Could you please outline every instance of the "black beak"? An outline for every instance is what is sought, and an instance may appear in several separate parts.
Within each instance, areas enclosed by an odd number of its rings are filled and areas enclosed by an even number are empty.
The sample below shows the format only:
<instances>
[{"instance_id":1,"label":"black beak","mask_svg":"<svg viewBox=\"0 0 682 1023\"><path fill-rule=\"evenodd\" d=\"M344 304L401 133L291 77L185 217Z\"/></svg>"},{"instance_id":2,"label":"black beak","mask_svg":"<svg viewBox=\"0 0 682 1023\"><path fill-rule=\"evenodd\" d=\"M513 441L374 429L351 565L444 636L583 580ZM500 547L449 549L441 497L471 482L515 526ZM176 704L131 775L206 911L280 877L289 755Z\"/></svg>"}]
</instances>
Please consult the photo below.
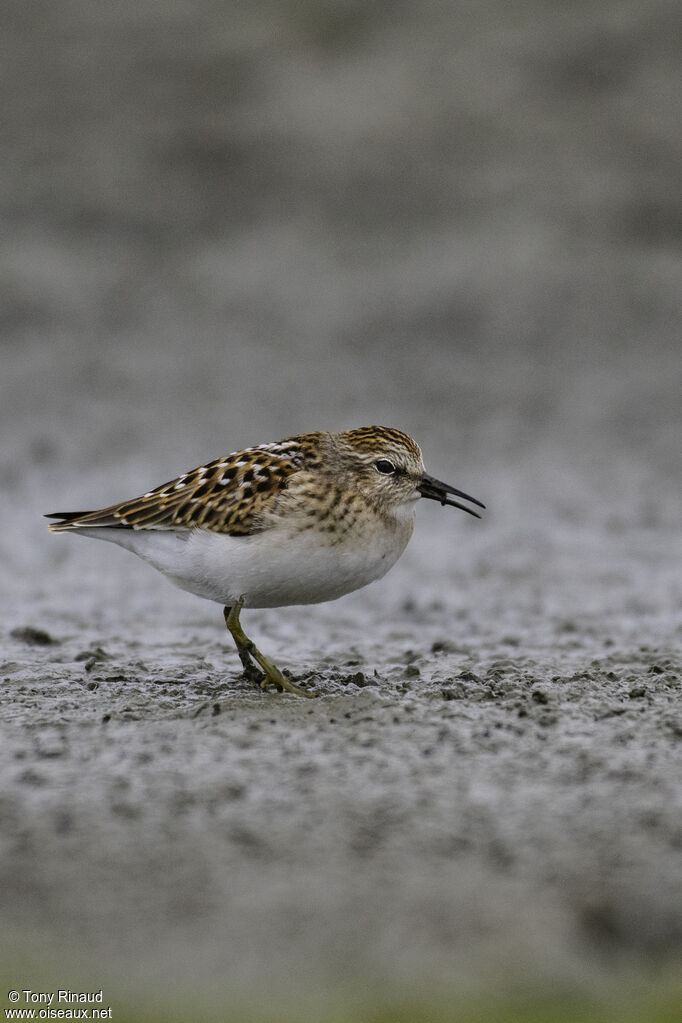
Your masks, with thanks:
<instances>
[{"instance_id":1,"label":"black beak","mask_svg":"<svg viewBox=\"0 0 682 1023\"><path fill-rule=\"evenodd\" d=\"M448 495L453 495L469 502L483 509L486 508L484 504L461 491L425 473L416 487L422 497L439 501L443 505L449 505L460 509L476 517L481 517L478 513L465 505L453 500L448 499Z\"/></svg>"}]
</instances>

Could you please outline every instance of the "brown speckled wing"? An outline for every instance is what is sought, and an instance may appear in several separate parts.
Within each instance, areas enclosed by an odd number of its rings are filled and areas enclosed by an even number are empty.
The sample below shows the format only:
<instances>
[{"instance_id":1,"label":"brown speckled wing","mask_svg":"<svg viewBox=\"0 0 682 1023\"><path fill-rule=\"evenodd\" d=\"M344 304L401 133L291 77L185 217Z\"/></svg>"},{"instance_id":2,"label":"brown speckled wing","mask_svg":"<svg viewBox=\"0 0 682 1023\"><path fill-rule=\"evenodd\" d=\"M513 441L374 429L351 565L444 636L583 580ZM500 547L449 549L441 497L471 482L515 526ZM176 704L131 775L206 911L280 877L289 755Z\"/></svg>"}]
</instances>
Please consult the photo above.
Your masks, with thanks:
<instances>
[{"instance_id":1,"label":"brown speckled wing","mask_svg":"<svg viewBox=\"0 0 682 1023\"><path fill-rule=\"evenodd\" d=\"M309 434L274 443L249 448L215 460L154 489L141 497L92 512L54 515L62 521L51 523L50 528L56 532L70 529L112 527L137 529L201 529L238 536L244 536L261 531L261 515L273 507L280 492L286 487L289 477L314 460L319 434Z\"/></svg>"}]
</instances>

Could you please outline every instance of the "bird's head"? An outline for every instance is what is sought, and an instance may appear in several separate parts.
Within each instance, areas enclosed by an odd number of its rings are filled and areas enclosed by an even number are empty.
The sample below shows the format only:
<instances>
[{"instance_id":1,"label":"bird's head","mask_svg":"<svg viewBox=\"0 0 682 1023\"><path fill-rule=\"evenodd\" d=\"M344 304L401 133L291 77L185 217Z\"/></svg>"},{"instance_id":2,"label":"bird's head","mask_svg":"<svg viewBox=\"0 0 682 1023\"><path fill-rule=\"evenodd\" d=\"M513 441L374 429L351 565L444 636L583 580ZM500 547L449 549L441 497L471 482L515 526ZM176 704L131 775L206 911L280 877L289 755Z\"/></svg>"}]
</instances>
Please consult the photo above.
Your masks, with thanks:
<instances>
[{"instance_id":1,"label":"bird's head","mask_svg":"<svg viewBox=\"0 0 682 1023\"><path fill-rule=\"evenodd\" d=\"M335 453L342 469L352 476L365 497L387 509L395 509L412 504L421 497L439 501L443 505L452 505L480 518L478 513L466 505L450 498L456 497L484 509L482 503L448 484L438 480L426 473L420 448L410 436L394 428L371 426L351 430L333 435Z\"/></svg>"}]
</instances>

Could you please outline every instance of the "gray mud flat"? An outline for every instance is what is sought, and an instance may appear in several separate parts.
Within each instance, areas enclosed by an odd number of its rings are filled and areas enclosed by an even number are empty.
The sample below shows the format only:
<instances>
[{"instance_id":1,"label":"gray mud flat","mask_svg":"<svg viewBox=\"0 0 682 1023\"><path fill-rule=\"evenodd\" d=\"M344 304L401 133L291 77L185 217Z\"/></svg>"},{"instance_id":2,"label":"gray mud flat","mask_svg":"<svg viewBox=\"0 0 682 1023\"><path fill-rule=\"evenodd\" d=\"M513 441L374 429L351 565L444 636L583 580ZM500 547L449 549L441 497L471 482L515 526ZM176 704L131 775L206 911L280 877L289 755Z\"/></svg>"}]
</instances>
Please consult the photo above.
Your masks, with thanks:
<instances>
[{"instance_id":1,"label":"gray mud flat","mask_svg":"<svg viewBox=\"0 0 682 1023\"><path fill-rule=\"evenodd\" d=\"M209 1005L224 995L244 1004L304 1004L334 990L400 999L422 991L480 993L483 988L598 991L613 976L630 985L671 964L680 941L680 768L682 668L670 642L673 627L655 598L674 583L650 551L637 563L641 633L628 615L632 578L621 569L619 584L609 575L609 541L602 562L586 561L549 613L554 558L526 553L530 571L521 579L515 565L520 544L489 574L481 554L460 555L463 601L444 594L448 570L433 555L446 535L441 530L381 584L325 607L243 614L262 644L318 695L314 701L256 691L242 678L216 608L180 595L143 567L137 597L154 606L147 621L135 606L94 629L86 614L91 592L66 615L41 613L3 637L2 814L4 915L26 941L59 939L88 975L125 977L126 990L143 990L150 975L160 998L194 997ZM609 580L609 621L579 609L600 574ZM134 559L112 548L104 551L121 586ZM422 560L430 557L434 574L410 597L409 583ZM516 601L505 610L498 604L512 573ZM73 571L93 549L74 544Z\"/></svg>"}]
</instances>

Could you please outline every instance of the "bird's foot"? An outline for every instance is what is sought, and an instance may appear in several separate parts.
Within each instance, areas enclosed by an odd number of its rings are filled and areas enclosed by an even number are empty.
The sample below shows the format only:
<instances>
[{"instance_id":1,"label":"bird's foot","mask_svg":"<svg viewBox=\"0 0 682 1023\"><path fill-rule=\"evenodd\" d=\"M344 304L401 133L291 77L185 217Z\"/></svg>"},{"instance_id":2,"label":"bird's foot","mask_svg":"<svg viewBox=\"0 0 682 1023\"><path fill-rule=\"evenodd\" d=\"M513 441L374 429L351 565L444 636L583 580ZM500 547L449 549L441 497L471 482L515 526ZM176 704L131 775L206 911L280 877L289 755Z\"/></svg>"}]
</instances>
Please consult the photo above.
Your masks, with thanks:
<instances>
[{"instance_id":1,"label":"bird's foot","mask_svg":"<svg viewBox=\"0 0 682 1023\"><path fill-rule=\"evenodd\" d=\"M313 698L314 694L302 689L283 675L275 665L261 653L255 645L244 633L239 617L243 604L242 599L231 607L223 609L226 625L233 638L244 669L243 674L248 680L259 685L264 692L270 683L280 692L284 691L308 698ZM260 666L261 672L255 667L254 661Z\"/></svg>"},{"instance_id":2,"label":"bird's foot","mask_svg":"<svg viewBox=\"0 0 682 1023\"><path fill-rule=\"evenodd\" d=\"M266 675L260 683L261 690L266 690L269 683L273 684L278 691L285 691L308 698L314 698L314 694L299 687L279 671L277 667L254 648L254 655Z\"/></svg>"},{"instance_id":3,"label":"bird's foot","mask_svg":"<svg viewBox=\"0 0 682 1023\"><path fill-rule=\"evenodd\" d=\"M261 686L266 677L263 672L259 670L255 663L252 660L247 649L243 647L237 647L238 653L243 666L242 677L253 684Z\"/></svg>"}]
</instances>

